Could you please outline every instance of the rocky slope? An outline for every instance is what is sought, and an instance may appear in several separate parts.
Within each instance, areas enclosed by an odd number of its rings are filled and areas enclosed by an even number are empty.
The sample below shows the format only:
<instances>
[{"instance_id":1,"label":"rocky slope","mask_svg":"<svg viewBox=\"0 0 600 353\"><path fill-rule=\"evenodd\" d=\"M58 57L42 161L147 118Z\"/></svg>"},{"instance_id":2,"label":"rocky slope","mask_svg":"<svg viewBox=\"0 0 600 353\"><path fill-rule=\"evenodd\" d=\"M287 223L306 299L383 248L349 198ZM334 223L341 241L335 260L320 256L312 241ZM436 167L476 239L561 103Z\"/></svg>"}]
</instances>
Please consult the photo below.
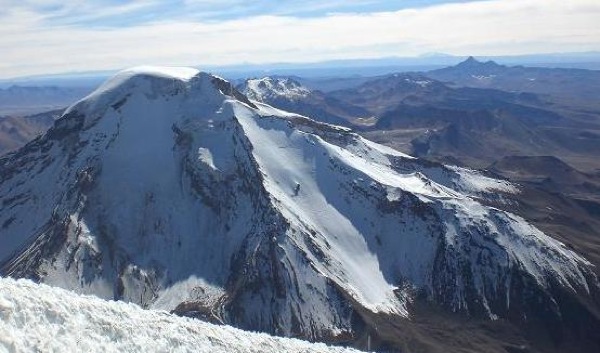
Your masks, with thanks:
<instances>
[{"instance_id":1,"label":"rocky slope","mask_svg":"<svg viewBox=\"0 0 600 353\"><path fill-rule=\"evenodd\" d=\"M56 110L27 116L12 116L0 117L0 155L19 148L43 133L53 124L54 120L60 116L63 110Z\"/></svg>"},{"instance_id":2,"label":"rocky slope","mask_svg":"<svg viewBox=\"0 0 600 353\"><path fill-rule=\"evenodd\" d=\"M430 71L424 74L429 77L462 86L481 88L492 88L515 92L531 92L550 96L561 101L578 106L587 106L599 109L595 93L600 89L600 71L594 70L558 68L550 68L515 66L507 66L498 64L493 61L482 62L470 56L467 60L454 66Z\"/></svg>"}]
</instances>

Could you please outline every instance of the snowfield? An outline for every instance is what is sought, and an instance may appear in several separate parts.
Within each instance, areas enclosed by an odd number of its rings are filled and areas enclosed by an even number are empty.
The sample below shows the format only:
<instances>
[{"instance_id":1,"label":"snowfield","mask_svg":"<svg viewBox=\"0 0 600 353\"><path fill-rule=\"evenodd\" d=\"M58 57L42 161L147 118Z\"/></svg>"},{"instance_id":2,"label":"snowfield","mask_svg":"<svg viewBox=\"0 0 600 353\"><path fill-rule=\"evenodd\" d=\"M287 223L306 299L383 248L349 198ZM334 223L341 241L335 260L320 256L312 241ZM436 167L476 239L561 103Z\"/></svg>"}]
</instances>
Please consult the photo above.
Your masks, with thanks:
<instances>
[{"instance_id":1,"label":"snowfield","mask_svg":"<svg viewBox=\"0 0 600 353\"><path fill-rule=\"evenodd\" d=\"M37 284L27 280L16 280L8 278L0 278L0 352L188 352L358 352L353 349L314 344L300 340L274 337L269 335L244 331L227 326L219 326L192 319L175 316L163 311L145 310L136 305L122 302L105 301L92 296L81 296L65 290Z\"/></svg>"}]
</instances>

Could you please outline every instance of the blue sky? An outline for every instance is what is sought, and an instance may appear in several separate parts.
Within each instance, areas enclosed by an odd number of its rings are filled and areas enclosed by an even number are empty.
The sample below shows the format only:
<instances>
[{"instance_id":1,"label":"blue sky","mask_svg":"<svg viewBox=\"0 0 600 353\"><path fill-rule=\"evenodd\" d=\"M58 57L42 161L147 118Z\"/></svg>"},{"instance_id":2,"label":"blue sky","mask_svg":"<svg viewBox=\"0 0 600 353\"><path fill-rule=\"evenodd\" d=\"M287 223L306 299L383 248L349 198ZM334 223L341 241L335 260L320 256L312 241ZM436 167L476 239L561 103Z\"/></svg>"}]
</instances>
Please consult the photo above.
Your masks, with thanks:
<instances>
[{"instance_id":1,"label":"blue sky","mask_svg":"<svg viewBox=\"0 0 600 353\"><path fill-rule=\"evenodd\" d=\"M352 1L336 0L331 1L317 0L281 0L277 1L269 0L257 0L253 1L243 0L182 0L164 1L148 0L144 1L134 0L125 1L109 0L75 1L35 1L17 1L9 0L10 6L27 8L46 16L45 21L47 25L67 25L113 27L128 27L150 22L177 19L204 21L220 21L267 15L278 16L290 16L302 18L319 17L342 13L365 13L394 11L402 9L419 8L450 3L460 3L473 2L477 0L356 0Z\"/></svg>"},{"instance_id":2,"label":"blue sky","mask_svg":"<svg viewBox=\"0 0 600 353\"><path fill-rule=\"evenodd\" d=\"M228 64L283 62L311 62L324 60L394 56L417 56L424 53L441 52L458 55L501 55L600 50L600 0L487 0L483 1L415 0L298 1L234 0L131 0L127 1L107 0L4 0L0 12L0 78L37 74L115 69L144 64L210 66Z\"/></svg>"}]
</instances>

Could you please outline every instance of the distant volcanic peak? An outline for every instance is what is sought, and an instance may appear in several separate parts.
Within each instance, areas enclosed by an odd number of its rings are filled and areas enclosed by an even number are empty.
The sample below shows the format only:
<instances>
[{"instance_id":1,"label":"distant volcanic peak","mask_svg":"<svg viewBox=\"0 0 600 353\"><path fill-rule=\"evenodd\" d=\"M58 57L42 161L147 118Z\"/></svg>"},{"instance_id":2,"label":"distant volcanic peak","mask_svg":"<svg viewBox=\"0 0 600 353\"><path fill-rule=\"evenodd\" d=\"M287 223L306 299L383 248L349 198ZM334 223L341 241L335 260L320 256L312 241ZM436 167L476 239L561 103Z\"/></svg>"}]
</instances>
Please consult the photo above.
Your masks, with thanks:
<instances>
[{"instance_id":1,"label":"distant volcanic peak","mask_svg":"<svg viewBox=\"0 0 600 353\"><path fill-rule=\"evenodd\" d=\"M472 69L479 68L490 68L503 67L503 65L500 65L495 62L491 60L489 60L485 62L477 60L475 57L471 56L470 55L467 59L458 64L457 63L457 67L464 68Z\"/></svg>"},{"instance_id":2,"label":"distant volcanic peak","mask_svg":"<svg viewBox=\"0 0 600 353\"><path fill-rule=\"evenodd\" d=\"M469 56L468 58L459 64L460 65L472 65L479 64L480 62L472 56Z\"/></svg>"}]
</instances>

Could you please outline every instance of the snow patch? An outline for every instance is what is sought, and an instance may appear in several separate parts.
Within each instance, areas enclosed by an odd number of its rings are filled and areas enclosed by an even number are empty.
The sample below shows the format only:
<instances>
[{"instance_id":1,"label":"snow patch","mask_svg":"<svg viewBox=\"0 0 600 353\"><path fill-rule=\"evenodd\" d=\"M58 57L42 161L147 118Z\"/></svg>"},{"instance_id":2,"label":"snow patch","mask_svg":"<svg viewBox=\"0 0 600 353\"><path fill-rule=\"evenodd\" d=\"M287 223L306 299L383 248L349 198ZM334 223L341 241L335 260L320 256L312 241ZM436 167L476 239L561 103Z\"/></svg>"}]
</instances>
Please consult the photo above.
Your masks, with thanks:
<instances>
[{"instance_id":1,"label":"snow patch","mask_svg":"<svg viewBox=\"0 0 600 353\"><path fill-rule=\"evenodd\" d=\"M510 182L505 180L491 178L482 174L482 172L466 168L448 165L447 168L455 172L460 176L457 181L457 185L461 191L471 194L475 194L483 192L501 192L514 194L519 192L518 188Z\"/></svg>"},{"instance_id":2,"label":"snow patch","mask_svg":"<svg viewBox=\"0 0 600 353\"><path fill-rule=\"evenodd\" d=\"M214 165L212 152L208 149L203 147L199 147L201 148L198 148L198 159L202 162L209 166L212 170L217 170L216 166Z\"/></svg>"},{"instance_id":3,"label":"snow patch","mask_svg":"<svg viewBox=\"0 0 600 353\"><path fill-rule=\"evenodd\" d=\"M405 78L405 81L419 86L423 88L427 87L428 85L432 83L432 81L426 80L415 80L407 78Z\"/></svg>"},{"instance_id":4,"label":"snow patch","mask_svg":"<svg viewBox=\"0 0 600 353\"><path fill-rule=\"evenodd\" d=\"M490 80L496 77L496 75L471 75L472 78L482 81Z\"/></svg>"}]
</instances>

